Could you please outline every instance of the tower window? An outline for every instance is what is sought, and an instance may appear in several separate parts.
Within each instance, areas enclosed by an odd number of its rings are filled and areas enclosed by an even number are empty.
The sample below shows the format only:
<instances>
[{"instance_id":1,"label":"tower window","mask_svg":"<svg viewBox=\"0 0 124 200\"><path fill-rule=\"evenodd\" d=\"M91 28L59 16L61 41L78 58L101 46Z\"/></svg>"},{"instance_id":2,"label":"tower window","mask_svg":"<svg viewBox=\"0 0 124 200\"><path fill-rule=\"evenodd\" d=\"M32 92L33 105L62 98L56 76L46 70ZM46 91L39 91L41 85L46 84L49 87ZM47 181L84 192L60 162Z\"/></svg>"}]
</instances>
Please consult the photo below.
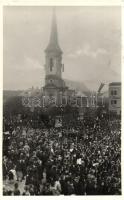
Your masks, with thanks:
<instances>
[{"instance_id":1,"label":"tower window","mask_svg":"<svg viewBox=\"0 0 124 200\"><path fill-rule=\"evenodd\" d=\"M53 69L53 58L50 58L50 71L54 70Z\"/></svg>"}]
</instances>

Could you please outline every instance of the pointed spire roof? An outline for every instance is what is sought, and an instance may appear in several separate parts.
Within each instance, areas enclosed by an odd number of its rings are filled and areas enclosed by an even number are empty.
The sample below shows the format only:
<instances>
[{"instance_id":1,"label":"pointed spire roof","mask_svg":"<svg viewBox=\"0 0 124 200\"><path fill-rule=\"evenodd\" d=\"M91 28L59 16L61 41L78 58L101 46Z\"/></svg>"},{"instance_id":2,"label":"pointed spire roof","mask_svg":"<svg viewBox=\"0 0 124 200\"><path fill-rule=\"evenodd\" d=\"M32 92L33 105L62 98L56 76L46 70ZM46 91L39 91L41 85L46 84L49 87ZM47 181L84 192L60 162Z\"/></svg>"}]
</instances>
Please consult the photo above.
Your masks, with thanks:
<instances>
[{"instance_id":1,"label":"pointed spire roof","mask_svg":"<svg viewBox=\"0 0 124 200\"><path fill-rule=\"evenodd\" d=\"M49 43L46 49L45 50L46 52L53 51L60 53L62 53L62 51L59 45L58 40L58 33L57 28L56 15L55 8L53 8L53 13L52 20L51 31Z\"/></svg>"}]
</instances>

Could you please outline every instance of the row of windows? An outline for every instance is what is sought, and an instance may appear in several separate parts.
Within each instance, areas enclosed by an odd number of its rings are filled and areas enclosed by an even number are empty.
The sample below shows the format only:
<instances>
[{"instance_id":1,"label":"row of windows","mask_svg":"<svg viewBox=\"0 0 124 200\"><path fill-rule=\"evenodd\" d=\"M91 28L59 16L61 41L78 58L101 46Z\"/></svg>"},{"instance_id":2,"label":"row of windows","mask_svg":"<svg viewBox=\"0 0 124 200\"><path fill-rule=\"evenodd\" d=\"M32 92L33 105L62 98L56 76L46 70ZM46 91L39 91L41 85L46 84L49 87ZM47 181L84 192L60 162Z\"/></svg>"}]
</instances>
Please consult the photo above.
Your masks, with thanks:
<instances>
[{"instance_id":1,"label":"row of windows","mask_svg":"<svg viewBox=\"0 0 124 200\"><path fill-rule=\"evenodd\" d=\"M117 90L112 90L111 93L111 95L117 95Z\"/></svg>"},{"instance_id":2,"label":"row of windows","mask_svg":"<svg viewBox=\"0 0 124 200\"><path fill-rule=\"evenodd\" d=\"M114 105L112 104L116 105L117 104L117 100L111 100L111 105Z\"/></svg>"}]
</instances>

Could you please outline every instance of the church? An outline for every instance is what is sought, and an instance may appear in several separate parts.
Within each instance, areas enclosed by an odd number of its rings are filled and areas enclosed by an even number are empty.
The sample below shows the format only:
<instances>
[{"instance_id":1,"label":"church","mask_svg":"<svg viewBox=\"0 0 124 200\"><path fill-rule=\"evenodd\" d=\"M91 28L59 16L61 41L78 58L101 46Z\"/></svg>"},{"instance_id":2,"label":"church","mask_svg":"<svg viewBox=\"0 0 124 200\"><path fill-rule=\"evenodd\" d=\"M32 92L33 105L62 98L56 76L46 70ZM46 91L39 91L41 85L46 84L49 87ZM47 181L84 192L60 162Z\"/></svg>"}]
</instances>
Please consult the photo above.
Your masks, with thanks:
<instances>
[{"instance_id":1,"label":"church","mask_svg":"<svg viewBox=\"0 0 124 200\"><path fill-rule=\"evenodd\" d=\"M45 82L44 86L40 89L39 90L35 89L29 89L26 93L22 95L23 97L23 105L27 107L39 107L60 106L65 106L68 104L72 106L85 107L89 107L90 102L89 97L85 95L81 92L77 91L72 88L68 87L62 77L62 73L64 70L64 66L62 58L63 53L59 45L58 37L57 22L55 10L53 8L51 29L49 41L47 46L45 50L45 66L44 64L45 72Z\"/></svg>"},{"instance_id":2,"label":"church","mask_svg":"<svg viewBox=\"0 0 124 200\"><path fill-rule=\"evenodd\" d=\"M55 103L58 105L62 104L62 101L66 103L67 99L68 101L71 96L74 96L75 91L73 90L69 90L69 89L66 85L64 80L62 78L62 74L64 67L64 65L62 61L62 55L63 53L59 45L58 36L57 25L55 9L53 9L53 12L51 30L50 37L48 45L45 50L45 85L43 88L43 95L45 98L45 102L47 103L49 98L50 99L57 102Z\"/></svg>"}]
</instances>

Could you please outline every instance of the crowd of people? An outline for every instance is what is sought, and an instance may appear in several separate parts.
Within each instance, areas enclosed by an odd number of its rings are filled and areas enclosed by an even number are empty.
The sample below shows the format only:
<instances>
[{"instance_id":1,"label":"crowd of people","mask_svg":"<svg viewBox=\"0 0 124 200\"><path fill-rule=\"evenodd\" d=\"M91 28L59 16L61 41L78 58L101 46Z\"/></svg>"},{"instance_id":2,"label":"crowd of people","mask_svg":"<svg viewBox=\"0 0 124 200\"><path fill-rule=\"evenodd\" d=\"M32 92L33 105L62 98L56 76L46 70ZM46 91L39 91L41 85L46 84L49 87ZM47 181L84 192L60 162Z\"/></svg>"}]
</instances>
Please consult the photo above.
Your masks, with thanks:
<instances>
[{"instance_id":1,"label":"crowd of people","mask_svg":"<svg viewBox=\"0 0 124 200\"><path fill-rule=\"evenodd\" d=\"M3 137L3 195L120 195L121 193L121 125L120 120L109 121L97 118L95 122L90 126L88 119L80 123L76 126L69 126L57 128L53 127L49 128L45 127L35 129L28 125L28 126L22 124L17 126L8 125L8 131L4 132ZM6 181L14 185L13 189L8 189L6 186ZM24 186L22 191L19 187L22 182Z\"/></svg>"}]
</instances>

